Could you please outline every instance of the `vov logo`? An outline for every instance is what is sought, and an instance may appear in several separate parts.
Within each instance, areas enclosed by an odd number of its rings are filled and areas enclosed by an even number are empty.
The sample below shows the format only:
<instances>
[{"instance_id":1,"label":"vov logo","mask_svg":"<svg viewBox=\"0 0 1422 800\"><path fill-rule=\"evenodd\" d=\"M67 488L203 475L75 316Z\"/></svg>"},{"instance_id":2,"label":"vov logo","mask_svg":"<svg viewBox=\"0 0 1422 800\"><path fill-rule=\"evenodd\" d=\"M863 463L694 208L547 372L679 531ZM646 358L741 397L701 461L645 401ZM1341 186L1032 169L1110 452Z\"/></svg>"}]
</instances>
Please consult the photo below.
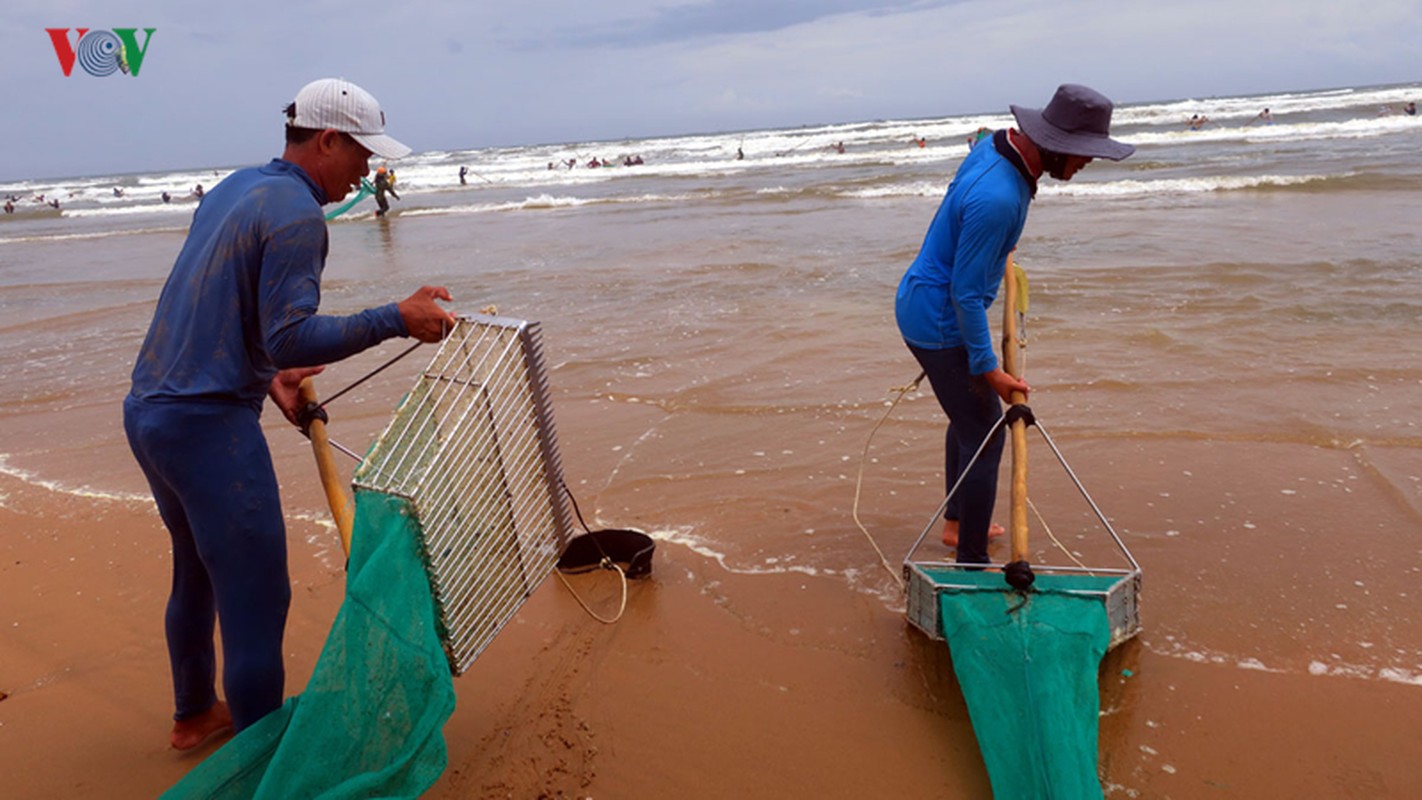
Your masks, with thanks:
<instances>
[{"instance_id":1,"label":"vov logo","mask_svg":"<svg viewBox=\"0 0 1422 800\"><path fill-rule=\"evenodd\" d=\"M142 47L137 44L136 28L115 28L111 31L76 28L74 41L71 45L70 28L45 28L51 39L64 76L70 77L76 60L86 72L95 77L106 77L119 71L137 77L155 28L143 28L145 35Z\"/></svg>"}]
</instances>

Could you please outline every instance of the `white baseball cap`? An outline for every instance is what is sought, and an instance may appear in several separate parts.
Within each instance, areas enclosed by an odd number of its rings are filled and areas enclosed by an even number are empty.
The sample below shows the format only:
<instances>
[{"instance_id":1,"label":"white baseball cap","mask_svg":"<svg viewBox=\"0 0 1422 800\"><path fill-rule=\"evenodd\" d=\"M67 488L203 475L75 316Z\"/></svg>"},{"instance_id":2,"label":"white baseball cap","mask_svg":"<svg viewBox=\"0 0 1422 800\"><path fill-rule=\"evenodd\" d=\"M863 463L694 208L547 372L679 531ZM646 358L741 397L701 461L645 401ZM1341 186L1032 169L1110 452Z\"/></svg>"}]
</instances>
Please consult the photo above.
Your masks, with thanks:
<instances>
[{"instance_id":1,"label":"white baseball cap","mask_svg":"<svg viewBox=\"0 0 1422 800\"><path fill-rule=\"evenodd\" d=\"M377 156L386 159L397 159L410 154L412 149L384 133L385 119L378 102L371 94L360 87L342 79L329 78L314 81L303 87L297 94L294 104L295 116L289 119L288 126L320 130L331 129L346 133Z\"/></svg>"}]
</instances>

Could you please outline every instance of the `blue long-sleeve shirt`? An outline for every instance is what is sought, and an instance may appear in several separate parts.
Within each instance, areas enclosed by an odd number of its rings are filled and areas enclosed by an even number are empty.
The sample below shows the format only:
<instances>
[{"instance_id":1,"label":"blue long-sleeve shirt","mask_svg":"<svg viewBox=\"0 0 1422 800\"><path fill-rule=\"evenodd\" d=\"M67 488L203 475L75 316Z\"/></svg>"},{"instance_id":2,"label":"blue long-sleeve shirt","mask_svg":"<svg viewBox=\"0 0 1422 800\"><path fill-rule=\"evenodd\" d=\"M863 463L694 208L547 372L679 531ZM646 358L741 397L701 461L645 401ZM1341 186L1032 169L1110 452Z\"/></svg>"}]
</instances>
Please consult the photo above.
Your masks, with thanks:
<instances>
[{"instance_id":1,"label":"blue long-sleeve shirt","mask_svg":"<svg viewBox=\"0 0 1422 800\"><path fill-rule=\"evenodd\" d=\"M999 131L992 139L976 145L962 162L927 232L919 254L901 280L896 297L896 319L903 339L917 347L933 350L966 346L971 374L989 373L999 365L992 343L987 311L994 301L1003 277L1005 260L1016 245L1024 227L1036 184L1008 144L1005 131Z\"/></svg>"},{"instance_id":2,"label":"blue long-sleeve shirt","mask_svg":"<svg viewBox=\"0 0 1422 800\"><path fill-rule=\"evenodd\" d=\"M341 317L318 315L320 280L328 250L327 230L321 207L326 201L324 192L298 165L276 158L264 166L238 170L206 194L195 213L187 238L160 296L154 316L132 374L132 394L140 399L163 401L191 400L244 403L260 409L274 375L281 369L327 364L348 357L391 337L409 335L395 303Z\"/></svg>"}]
</instances>

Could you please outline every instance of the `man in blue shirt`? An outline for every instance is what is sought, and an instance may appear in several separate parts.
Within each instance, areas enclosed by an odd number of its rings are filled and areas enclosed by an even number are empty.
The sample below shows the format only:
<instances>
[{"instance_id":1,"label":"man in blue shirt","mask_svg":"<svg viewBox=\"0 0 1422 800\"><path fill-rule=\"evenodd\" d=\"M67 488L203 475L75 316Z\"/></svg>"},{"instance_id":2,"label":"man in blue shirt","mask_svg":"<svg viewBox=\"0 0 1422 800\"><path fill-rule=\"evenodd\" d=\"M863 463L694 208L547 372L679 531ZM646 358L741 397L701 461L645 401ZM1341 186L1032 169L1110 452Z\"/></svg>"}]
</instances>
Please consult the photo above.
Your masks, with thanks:
<instances>
[{"instance_id":1,"label":"man in blue shirt","mask_svg":"<svg viewBox=\"0 0 1422 800\"><path fill-rule=\"evenodd\" d=\"M994 353L987 313L1002 282L1007 257L1017 245L1042 173L1066 182L1095 158L1124 159L1135 147L1108 138L1113 104L1104 95L1082 85L1064 84L1043 110L1010 107L1020 128L998 131L971 151L962 162L926 234L921 250L901 281L896 296L896 320L905 342L928 376L936 397L949 419L945 447L945 480L950 492L1002 413L1001 400L1009 400L1012 392L1029 393L1029 385L1002 370ZM999 433L986 446L945 510L944 544L957 548L958 563L988 563L988 533L1002 534L991 522L1004 437Z\"/></svg>"},{"instance_id":2,"label":"man in blue shirt","mask_svg":"<svg viewBox=\"0 0 1422 800\"><path fill-rule=\"evenodd\" d=\"M445 288L424 286L404 300L346 316L318 315L320 283L329 245L322 205L342 200L367 172L372 153L391 160L408 154L410 149L384 134L384 118L376 99L355 84L329 78L306 85L288 108L284 155L264 166L238 170L204 195L162 294L132 374L132 388L124 403L125 430L172 540L174 573L165 626L175 690L175 724L169 739L174 749L190 749L230 725L239 731L282 705L284 686L282 642L290 596L283 517L271 457L258 420L267 395L289 420L296 422L298 383L329 364L395 336L438 342L454 324L454 317L435 301L452 299ZM215 693L215 621L222 622L224 703Z\"/></svg>"}]
</instances>

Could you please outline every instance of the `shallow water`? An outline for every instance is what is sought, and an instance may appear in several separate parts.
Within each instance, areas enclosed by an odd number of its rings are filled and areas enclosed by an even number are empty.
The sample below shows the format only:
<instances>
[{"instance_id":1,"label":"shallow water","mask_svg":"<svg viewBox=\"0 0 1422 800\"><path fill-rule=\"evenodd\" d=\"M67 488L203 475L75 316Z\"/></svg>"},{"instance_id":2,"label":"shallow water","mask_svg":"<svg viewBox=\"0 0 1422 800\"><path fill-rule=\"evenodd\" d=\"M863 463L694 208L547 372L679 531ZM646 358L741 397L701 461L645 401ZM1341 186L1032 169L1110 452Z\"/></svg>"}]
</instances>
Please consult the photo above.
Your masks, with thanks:
<instances>
[{"instance_id":1,"label":"shallow water","mask_svg":"<svg viewBox=\"0 0 1422 800\"><path fill-rule=\"evenodd\" d=\"M1377 103L1422 91L1412 86L1122 108L1122 136L1140 146L1132 160L1093 165L1073 184L1044 183L1018 252L1032 284L1027 371L1034 410L1146 570L1146 646L1154 652L1260 670L1422 683L1416 624L1397 611L1411 603L1422 505L1422 346L1412 334L1422 316L1421 123L1412 118L1375 118ZM360 210L333 223L322 311L341 314L404 296L424 282L448 285L464 313L495 303L502 314L542 321L567 476L590 523L642 527L739 573L796 571L835 577L900 609L899 594L852 519L857 474L864 470L859 516L895 565L924 528L941 498L941 413L927 390L910 394L878 432L864 461L865 440L894 394L918 372L893 327L892 294L980 117L553 147L424 154L399 167L404 190L394 218L379 222ZM198 172L74 180L78 195L62 217L21 215L0 222L0 369L0 471L51 491L130 496L145 492L118 423L129 370L192 207L162 206L157 191L204 177ZM1115 565L1112 547L1046 452L1033 444L1034 558L1061 563L1052 535L1086 558ZM363 451L432 350L420 351L332 408L334 438ZM321 513L304 441L267 415L291 514ZM546 171L544 161L594 149L643 153L647 166ZM395 341L327 371L321 389L329 395L404 348ZM1226 127L1184 132L1178 120L1200 107ZM1240 127L1260 105L1272 105L1277 125ZM452 177L459 163L472 163L478 179L461 188ZM58 182L34 182L2 191L65 191ZM114 182L129 186L125 201L103 197ZM907 144L913 133L932 137L926 149Z\"/></svg>"}]
</instances>

